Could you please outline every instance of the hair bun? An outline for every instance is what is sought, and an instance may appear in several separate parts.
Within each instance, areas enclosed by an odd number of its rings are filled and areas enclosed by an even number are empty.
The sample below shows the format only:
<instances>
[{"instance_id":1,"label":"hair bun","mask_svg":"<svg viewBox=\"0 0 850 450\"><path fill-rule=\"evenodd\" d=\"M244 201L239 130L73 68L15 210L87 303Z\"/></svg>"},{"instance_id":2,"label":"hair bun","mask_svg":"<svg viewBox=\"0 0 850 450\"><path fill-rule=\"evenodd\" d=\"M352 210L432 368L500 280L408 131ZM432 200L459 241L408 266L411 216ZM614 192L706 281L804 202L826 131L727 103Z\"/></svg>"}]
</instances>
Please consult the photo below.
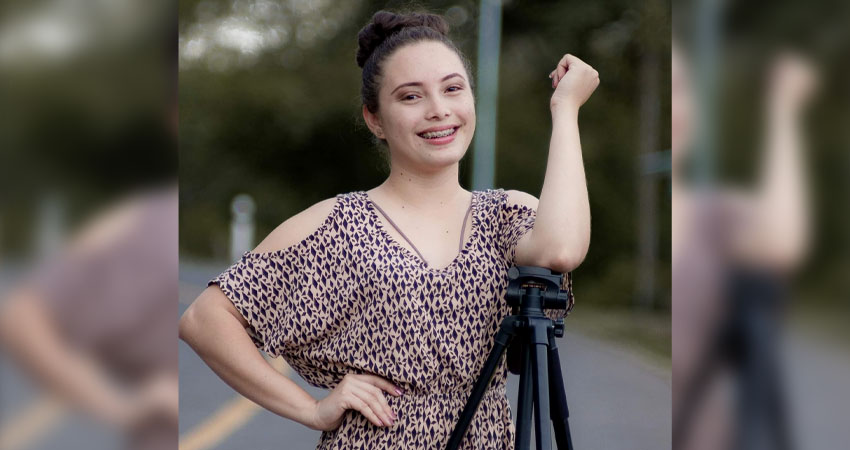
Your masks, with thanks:
<instances>
[{"instance_id":1,"label":"hair bun","mask_svg":"<svg viewBox=\"0 0 850 450\"><path fill-rule=\"evenodd\" d=\"M378 46L391 36L408 27L424 27L433 29L443 35L448 35L449 29L448 23L439 15L424 13L399 14L383 10L375 13L370 22L358 33L358 48L356 56L356 61L359 67L363 68L367 60Z\"/></svg>"}]
</instances>

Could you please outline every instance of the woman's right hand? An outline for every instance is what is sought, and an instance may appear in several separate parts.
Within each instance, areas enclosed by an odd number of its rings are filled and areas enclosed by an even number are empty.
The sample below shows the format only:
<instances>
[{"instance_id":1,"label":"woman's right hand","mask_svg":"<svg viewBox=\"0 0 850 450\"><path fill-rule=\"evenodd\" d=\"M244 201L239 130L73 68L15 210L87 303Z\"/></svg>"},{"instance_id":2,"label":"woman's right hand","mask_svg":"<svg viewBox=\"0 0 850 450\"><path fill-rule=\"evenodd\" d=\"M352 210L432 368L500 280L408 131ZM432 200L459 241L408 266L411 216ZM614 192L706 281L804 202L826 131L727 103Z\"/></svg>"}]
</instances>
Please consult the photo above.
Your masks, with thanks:
<instances>
[{"instance_id":1,"label":"woman's right hand","mask_svg":"<svg viewBox=\"0 0 850 450\"><path fill-rule=\"evenodd\" d=\"M389 406L382 392L386 392L399 397L404 392L392 383L385 379L375 375L348 373L342 380L331 392L328 396L321 400L316 402L310 423L311 428L323 431L332 431L340 426L344 415L348 409L357 410L376 426L391 426L397 418L396 414Z\"/></svg>"}]
</instances>

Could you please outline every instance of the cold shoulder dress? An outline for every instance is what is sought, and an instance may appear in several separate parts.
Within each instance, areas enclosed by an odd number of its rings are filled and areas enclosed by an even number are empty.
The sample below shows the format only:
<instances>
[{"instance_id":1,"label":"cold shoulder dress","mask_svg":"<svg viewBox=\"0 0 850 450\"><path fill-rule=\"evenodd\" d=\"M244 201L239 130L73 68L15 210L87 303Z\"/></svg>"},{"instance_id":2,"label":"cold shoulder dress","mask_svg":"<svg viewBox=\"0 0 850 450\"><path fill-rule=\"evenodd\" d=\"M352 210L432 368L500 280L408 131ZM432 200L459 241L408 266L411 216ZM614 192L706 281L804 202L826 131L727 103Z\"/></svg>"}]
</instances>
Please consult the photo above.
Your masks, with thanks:
<instances>
[{"instance_id":1,"label":"cold shoulder dress","mask_svg":"<svg viewBox=\"0 0 850 450\"><path fill-rule=\"evenodd\" d=\"M295 371L313 386L333 389L347 373L378 375L405 389L403 396L384 395L399 419L390 427L377 427L358 411L349 409L338 429L323 432L316 449L443 449L489 353L501 320L511 312L504 298L517 240L534 225L535 210L521 205L508 205L505 190L473 191L470 209L471 229L456 258L443 269L430 268L422 258L399 243L385 230L377 207L363 191L337 195L333 209L321 225L302 241L282 250L265 253L246 252L240 260L209 283L218 285L249 323L247 331L257 347L274 357L282 356ZM505 389L507 369L504 357L461 444L462 449L513 449L515 431ZM551 318L563 317L563 311L546 311Z\"/></svg>"}]
</instances>

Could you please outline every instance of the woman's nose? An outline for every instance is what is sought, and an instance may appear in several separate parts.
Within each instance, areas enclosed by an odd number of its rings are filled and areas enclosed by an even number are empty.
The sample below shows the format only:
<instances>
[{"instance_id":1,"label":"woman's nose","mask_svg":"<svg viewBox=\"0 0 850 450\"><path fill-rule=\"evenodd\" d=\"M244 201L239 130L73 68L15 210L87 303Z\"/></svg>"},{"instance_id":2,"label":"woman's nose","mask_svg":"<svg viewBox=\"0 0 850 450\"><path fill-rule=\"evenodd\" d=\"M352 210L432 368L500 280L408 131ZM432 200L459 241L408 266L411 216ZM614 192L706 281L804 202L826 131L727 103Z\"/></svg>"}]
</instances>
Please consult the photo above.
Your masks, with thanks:
<instances>
[{"instance_id":1,"label":"woman's nose","mask_svg":"<svg viewBox=\"0 0 850 450\"><path fill-rule=\"evenodd\" d=\"M451 111L446 102L439 98L432 97L428 114L428 118L435 118L447 117L451 115Z\"/></svg>"}]
</instances>

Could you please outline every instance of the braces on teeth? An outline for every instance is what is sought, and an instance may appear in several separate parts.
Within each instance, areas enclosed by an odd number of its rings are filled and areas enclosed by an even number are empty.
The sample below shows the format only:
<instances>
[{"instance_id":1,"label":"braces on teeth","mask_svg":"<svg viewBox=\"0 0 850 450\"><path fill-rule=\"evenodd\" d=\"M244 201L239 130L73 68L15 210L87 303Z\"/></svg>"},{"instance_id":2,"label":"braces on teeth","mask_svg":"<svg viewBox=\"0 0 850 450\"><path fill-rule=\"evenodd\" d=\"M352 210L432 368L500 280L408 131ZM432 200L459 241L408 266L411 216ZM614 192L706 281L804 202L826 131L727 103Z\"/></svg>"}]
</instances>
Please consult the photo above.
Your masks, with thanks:
<instances>
[{"instance_id":1,"label":"braces on teeth","mask_svg":"<svg viewBox=\"0 0 850 450\"><path fill-rule=\"evenodd\" d=\"M444 137L453 134L456 130L456 128L450 128L448 129L436 132L429 132L423 133L419 136L421 136L425 138L431 138Z\"/></svg>"}]
</instances>

